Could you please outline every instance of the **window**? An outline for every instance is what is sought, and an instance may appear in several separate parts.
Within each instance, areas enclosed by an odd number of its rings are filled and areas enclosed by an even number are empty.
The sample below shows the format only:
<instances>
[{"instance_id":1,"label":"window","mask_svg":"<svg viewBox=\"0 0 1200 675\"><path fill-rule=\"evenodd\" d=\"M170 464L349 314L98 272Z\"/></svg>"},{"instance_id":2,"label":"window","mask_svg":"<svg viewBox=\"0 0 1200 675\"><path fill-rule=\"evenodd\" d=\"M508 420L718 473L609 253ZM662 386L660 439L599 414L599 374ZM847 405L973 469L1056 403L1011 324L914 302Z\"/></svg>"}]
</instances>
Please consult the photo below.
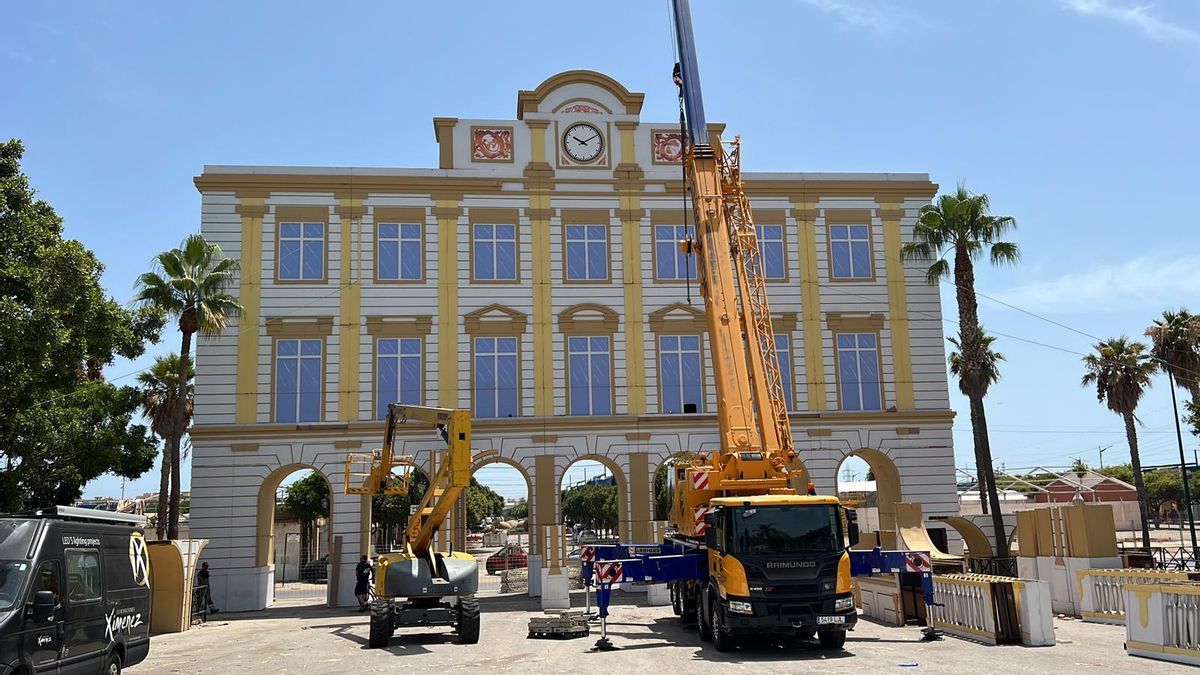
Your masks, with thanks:
<instances>
[{"instance_id":1,"label":"window","mask_svg":"<svg viewBox=\"0 0 1200 675\"><path fill-rule=\"evenodd\" d=\"M278 261L278 277L282 280L324 280L324 223L316 222L280 222Z\"/></svg>"},{"instance_id":2,"label":"window","mask_svg":"<svg viewBox=\"0 0 1200 675\"><path fill-rule=\"evenodd\" d=\"M655 239L655 277L660 280L673 280L696 279L696 263L694 254L685 254L680 250L679 242L683 240L688 232L688 228L683 225L658 225L654 227Z\"/></svg>"},{"instance_id":3,"label":"window","mask_svg":"<svg viewBox=\"0 0 1200 675\"><path fill-rule=\"evenodd\" d=\"M795 410L791 352L790 335L785 333L775 335L776 348L787 411Z\"/></svg>"},{"instance_id":4,"label":"window","mask_svg":"<svg viewBox=\"0 0 1200 675\"><path fill-rule=\"evenodd\" d=\"M422 338L396 338L394 339L379 339L376 343L377 364L376 373L376 399L378 419L386 418L388 403L399 403L420 405L423 399L422 390L423 385L422 368Z\"/></svg>"},{"instance_id":5,"label":"window","mask_svg":"<svg viewBox=\"0 0 1200 675\"><path fill-rule=\"evenodd\" d=\"M612 410L611 355L609 337L568 337L568 378L570 415L611 415Z\"/></svg>"},{"instance_id":6,"label":"window","mask_svg":"<svg viewBox=\"0 0 1200 675\"><path fill-rule=\"evenodd\" d=\"M871 254L869 225L831 225L829 230L832 267L831 276L835 279L870 279L872 275Z\"/></svg>"},{"instance_id":7,"label":"window","mask_svg":"<svg viewBox=\"0 0 1200 675\"><path fill-rule=\"evenodd\" d=\"M842 409L860 411L867 410L882 411L880 369L879 364L878 339L875 333L839 333L837 337L837 353Z\"/></svg>"},{"instance_id":8,"label":"window","mask_svg":"<svg viewBox=\"0 0 1200 675\"><path fill-rule=\"evenodd\" d=\"M607 280L609 275L607 237L607 227L603 225L566 225L566 278L571 281L594 280Z\"/></svg>"},{"instance_id":9,"label":"window","mask_svg":"<svg viewBox=\"0 0 1200 675\"><path fill-rule=\"evenodd\" d=\"M511 281L517 279L516 266L516 226L510 225L475 224L473 228L473 276L476 281Z\"/></svg>"},{"instance_id":10,"label":"window","mask_svg":"<svg viewBox=\"0 0 1200 675\"><path fill-rule=\"evenodd\" d=\"M764 279L787 279L787 271L785 259L785 250L783 234L784 228L780 225L756 225L760 257L764 270Z\"/></svg>"},{"instance_id":11,"label":"window","mask_svg":"<svg viewBox=\"0 0 1200 675\"><path fill-rule=\"evenodd\" d=\"M378 225L377 264L377 279L382 280L420 280L423 276L422 253L422 225L409 223L382 223Z\"/></svg>"},{"instance_id":12,"label":"window","mask_svg":"<svg viewBox=\"0 0 1200 675\"><path fill-rule=\"evenodd\" d=\"M276 353L275 368L275 393L274 410L276 423L320 422L322 386L322 339L278 339L275 344Z\"/></svg>"},{"instance_id":13,"label":"window","mask_svg":"<svg viewBox=\"0 0 1200 675\"><path fill-rule=\"evenodd\" d=\"M475 392L474 415L481 418L496 417L516 417L519 413L519 393L517 343L517 337L477 337L474 341L474 377Z\"/></svg>"},{"instance_id":14,"label":"window","mask_svg":"<svg viewBox=\"0 0 1200 675\"><path fill-rule=\"evenodd\" d=\"M660 412L665 413L703 412L704 406L703 399L700 348L700 335L685 335L683 336L659 336L659 360L661 393Z\"/></svg>"},{"instance_id":15,"label":"window","mask_svg":"<svg viewBox=\"0 0 1200 675\"><path fill-rule=\"evenodd\" d=\"M66 549L65 553L67 573L67 597L72 604L97 600L101 594L99 551L87 549Z\"/></svg>"}]
</instances>

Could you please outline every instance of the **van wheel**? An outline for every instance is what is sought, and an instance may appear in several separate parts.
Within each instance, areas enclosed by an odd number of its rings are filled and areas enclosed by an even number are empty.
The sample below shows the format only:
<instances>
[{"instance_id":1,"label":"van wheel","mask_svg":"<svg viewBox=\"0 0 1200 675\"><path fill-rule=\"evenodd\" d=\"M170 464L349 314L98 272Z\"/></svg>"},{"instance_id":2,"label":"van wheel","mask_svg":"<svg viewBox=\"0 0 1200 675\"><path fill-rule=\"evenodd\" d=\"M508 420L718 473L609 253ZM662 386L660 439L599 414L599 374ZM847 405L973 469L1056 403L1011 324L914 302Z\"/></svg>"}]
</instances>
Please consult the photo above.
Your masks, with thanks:
<instances>
[{"instance_id":1,"label":"van wheel","mask_svg":"<svg viewBox=\"0 0 1200 675\"><path fill-rule=\"evenodd\" d=\"M106 664L102 672L105 675L120 675L122 668L122 661L118 653L113 653L108 656Z\"/></svg>"}]
</instances>

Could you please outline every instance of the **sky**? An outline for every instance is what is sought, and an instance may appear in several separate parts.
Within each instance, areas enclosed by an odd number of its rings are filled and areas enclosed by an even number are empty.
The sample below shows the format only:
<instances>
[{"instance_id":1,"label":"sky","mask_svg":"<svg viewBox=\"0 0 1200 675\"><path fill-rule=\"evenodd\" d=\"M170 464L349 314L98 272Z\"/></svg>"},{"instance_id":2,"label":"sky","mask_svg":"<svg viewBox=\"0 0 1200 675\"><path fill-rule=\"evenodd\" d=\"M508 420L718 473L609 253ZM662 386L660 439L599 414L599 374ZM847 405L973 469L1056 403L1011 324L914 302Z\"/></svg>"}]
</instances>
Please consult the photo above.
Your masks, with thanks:
<instances>
[{"instance_id":1,"label":"sky","mask_svg":"<svg viewBox=\"0 0 1200 675\"><path fill-rule=\"evenodd\" d=\"M988 0L721 2L694 2L693 15L707 115L743 138L748 170L926 172L946 191L959 183L990 196L994 213L1014 216L1023 259L1016 267L977 269L982 320L1008 359L987 403L994 457L1005 468L1067 465L1074 457L1109 464L1129 459L1121 421L1079 385L1081 357L1099 337L1140 334L1166 307L1200 307L1200 249L1195 232L1195 159L1200 153L1200 4L1189 0ZM512 118L517 93L564 69L589 68L610 74L632 90L646 93L643 120L676 120L672 46L666 2L613 1L587 7L561 2L343 3L8 3L0 11L0 65L7 76L0 112L0 136L21 138L27 146L24 167L34 185L65 219L66 234L88 245L108 267L102 280L113 297L126 302L153 256L198 229L200 199L190 180L207 164L434 167L437 161L432 117ZM1166 380L1156 382L1139 409L1144 464L1178 460ZM952 388L957 466L973 465L967 404ZM141 360L113 364L108 377L121 383L159 354L178 349L178 334L170 334ZM85 494L119 495L122 481L109 476L90 483ZM955 332L952 288L943 286L945 330ZM125 486L127 495L157 489L154 472ZM524 493L511 475L504 493ZM1198 441L1185 435L1189 456Z\"/></svg>"}]
</instances>

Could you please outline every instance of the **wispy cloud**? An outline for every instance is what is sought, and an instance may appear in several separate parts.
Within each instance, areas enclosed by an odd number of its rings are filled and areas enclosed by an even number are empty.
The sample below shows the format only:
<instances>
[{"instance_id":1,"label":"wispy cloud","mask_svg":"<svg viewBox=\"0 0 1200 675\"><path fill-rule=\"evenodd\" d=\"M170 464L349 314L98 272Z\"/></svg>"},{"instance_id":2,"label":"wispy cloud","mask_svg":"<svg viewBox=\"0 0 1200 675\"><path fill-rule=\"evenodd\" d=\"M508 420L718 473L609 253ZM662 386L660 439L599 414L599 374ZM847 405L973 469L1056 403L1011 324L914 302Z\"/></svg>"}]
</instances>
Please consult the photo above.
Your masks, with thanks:
<instances>
[{"instance_id":1,"label":"wispy cloud","mask_svg":"<svg viewBox=\"0 0 1200 675\"><path fill-rule=\"evenodd\" d=\"M1176 306L1200 298L1200 254L1173 258L1162 256L1139 257L1124 263L1094 267L1087 271L1067 274L1056 278L1034 281L1001 291L988 291L989 295L1029 311L1054 312L1084 312L1095 313L1146 310L1151 314L1169 306Z\"/></svg>"},{"instance_id":2,"label":"wispy cloud","mask_svg":"<svg viewBox=\"0 0 1200 675\"><path fill-rule=\"evenodd\" d=\"M1114 2L1113 0L1059 0L1062 5L1080 15L1093 16L1123 23L1138 30L1153 41L1167 43L1188 43L1200 47L1200 31L1173 23L1151 13L1152 6L1146 5L1132 5Z\"/></svg>"},{"instance_id":3,"label":"wispy cloud","mask_svg":"<svg viewBox=\"0 0 1200 675\"><path fill-rule=\"evenodd\" d=\"M877 6L872 6L857 0L797 0L799 4L806 5L835 16L844 22L852 26L864 28L880 33L890 33L898 29L905 18L891 10L886 11Z\"/></svg>"}]
</instances>

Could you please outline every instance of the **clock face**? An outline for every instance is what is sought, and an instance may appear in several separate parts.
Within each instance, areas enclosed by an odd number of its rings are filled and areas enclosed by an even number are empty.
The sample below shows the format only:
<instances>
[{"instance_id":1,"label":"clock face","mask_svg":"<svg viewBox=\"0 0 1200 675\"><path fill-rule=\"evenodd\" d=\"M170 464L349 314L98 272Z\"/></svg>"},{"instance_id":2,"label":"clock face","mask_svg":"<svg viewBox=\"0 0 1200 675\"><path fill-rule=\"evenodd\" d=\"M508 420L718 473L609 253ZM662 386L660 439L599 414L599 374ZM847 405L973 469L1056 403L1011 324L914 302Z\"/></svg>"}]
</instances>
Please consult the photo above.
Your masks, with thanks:
<instances>
[{"instance_id":1,"label":"clock face","mask_svg":"<svg viewBox=\"0 0 1200 675\"><path fill-rule=\"evenodd\" d=\"M563 134L562 141L563 148L567 155L574 160L582 163L591 162L601 155L604 147L604 139L599 129L592 124L580 122L570 125Z\"/></svg>"}]
</instances>

